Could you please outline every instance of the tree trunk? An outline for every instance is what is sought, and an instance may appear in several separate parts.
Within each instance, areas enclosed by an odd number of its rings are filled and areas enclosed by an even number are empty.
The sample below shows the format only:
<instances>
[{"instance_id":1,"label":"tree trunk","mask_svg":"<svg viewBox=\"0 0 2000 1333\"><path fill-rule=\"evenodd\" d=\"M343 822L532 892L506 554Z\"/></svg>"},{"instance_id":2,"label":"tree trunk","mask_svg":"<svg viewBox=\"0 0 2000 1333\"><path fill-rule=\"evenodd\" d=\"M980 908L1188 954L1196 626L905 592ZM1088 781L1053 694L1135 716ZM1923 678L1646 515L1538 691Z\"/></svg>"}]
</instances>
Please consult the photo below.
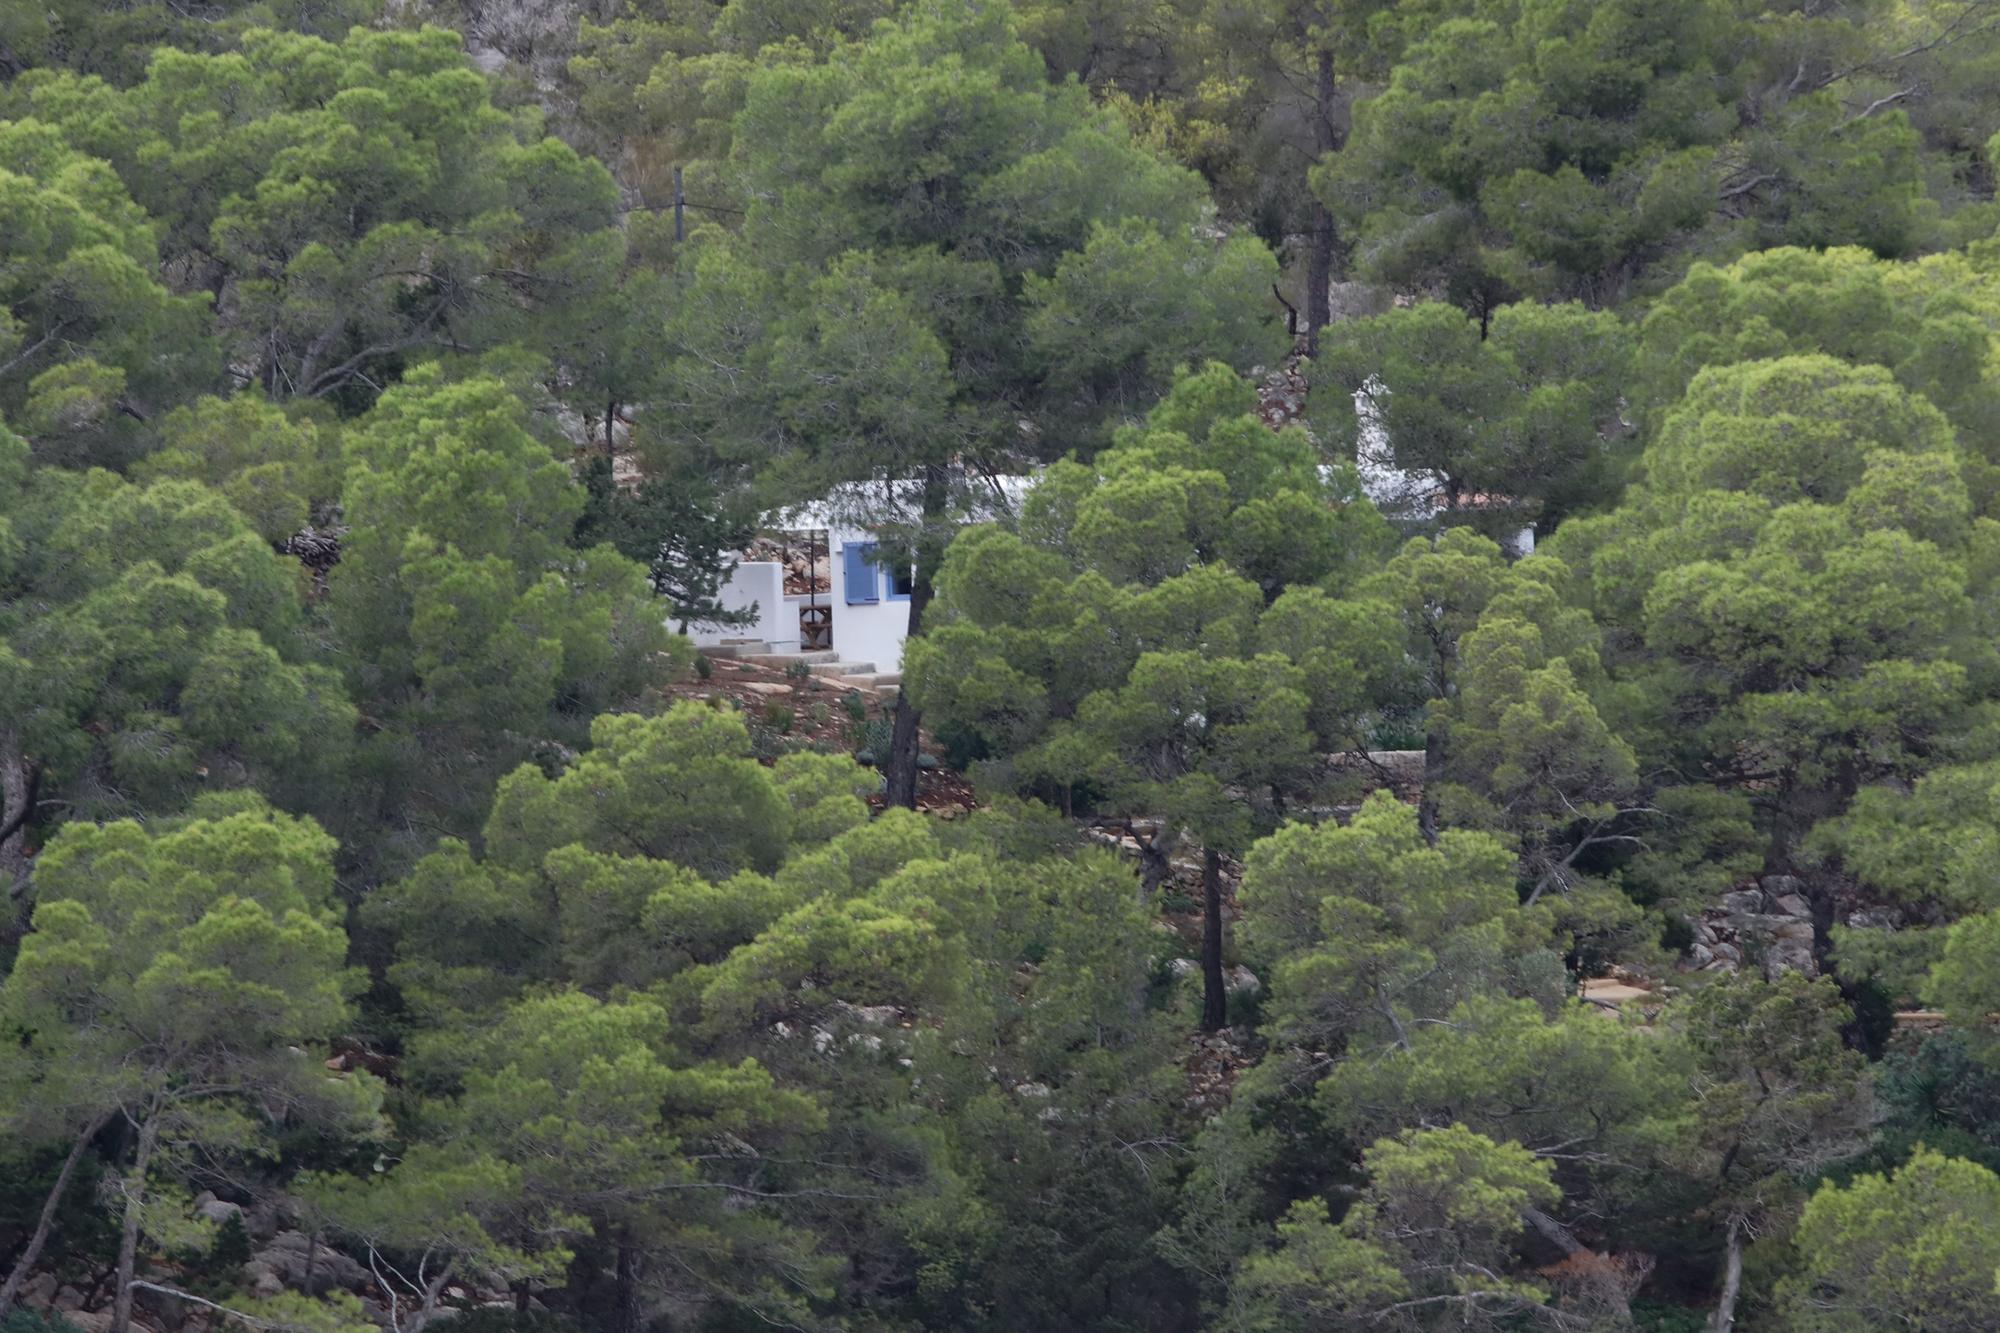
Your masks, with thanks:
<instances>
[{"instance_id":1,"label":"tree trunk","mask_svg":"<svg viewBox=\"0 0 2000 1333\"><path fill-rule=\"evenodd\" d=\"M1432 721L1426 725L1423 777L1418 809L1420 831L1428 843L1434 845L1437 840L1438 792L1443 780L1445 757L1443 737L1436 723Z\"/></svg>"},{"instance_id":2,"label":"tree trunk","mask_svg":"<svg viewBox=\"0 0 2000 1333\"><path fill-rule=\"evenodd\" d=\"M78 1134L39 1213L34 1231L0 1290L0 1321L4 1321L15 1305L24 1282L38 1260L52 1231L55 1218L74 1172L91 1141L109 1120L109 1112L93 1118Z\"/></svg>"},{"instance_id":3,"label":"tree trunk","mask_svg":"<svg viewBox=\"0 0 2000 1333\"><path fill-rule=\"evenodd\" d=\"M935 527L944 519L948 497L944 472L938 466L927 467L922 502L922 528L914 545L914 566L904 650L920 634L925 613L933 597L938 543ZM893 733L884 770L886 784L885 805L915 809L918 793L920 712L910 701L907 690L900 688L893 714Z\"/></svg>"},{"instance_id":4,"label":"tree trunk","mask_svg":"<svg viewBox=\"0 0 2000 1333\"><path fill-rule=\"evenodd\" d=\"M1205 851L1203 874L1204 900L1204 927L1201 959L1204 985L1202 1029L1209 1032L1218 1031L1227 1025L1227 1008L1222 959L1223 943L1223 907L1220 853L1212 848Z\"/></svg>"},{"instance_id":5,"label":"tree trunk","mask_svg":"<svg viewBox=\"0 0 2000 1333\"><path fill-rule=\"evenodd\" d=\"M919 741L920 713L911 702L907 691L899 687L897 699L893 712L893 731L885 774L886 780L886 804L891 807L915 808L917 803L920 752ZM924 613L934 594L929 571L920 566L912 586L905 646L919 634Z\"/></svg>"},{"instance_id":6,"label":"tree trunk","mask_svg":"<svg viewBox=\"0 0 2000 1333\"><path fill-rule=\"evenodd\" d=\"M18 736L10 732L0 732L0 885L17 898L28 876L27 826L33 815L32 804L36 796L35 768L23 753Z\"/></svg>"},{"instance_id":7,"label":"tree trunk","mask_svg":"<svg viewBox=\"0 0 2000 1333\"><path fill-rule=\"evenodd\" d=\"M1326 203L1315 197L1305 304L1305 348L1307 356L1317 356L1320 332L1329 321L1329 302L1337 239L1334 215ZM1336 88L1333 51L1324 47L1316 55L1316 86L1313 113L1315 164L1339 148L1337 129L1333 117Z\"/></svg>"},{"instance_id":8,"label":"tree trunk","mask_svg":"<svg viewBox=\"0 0 2000 1333\"><path fill-rule=\"evenodd\" d=\"M1170 877L1172 872L1171 855L1179 840L1180 832L1164 823L1157 824L1151 835L1142 837L1133 823L1128 821L1125 827L1137 847L1139 855L1139 901L1142 908L1150 905L1160 889Z\"/></svg>"},{"instance_id":9,"label":"tree trunk","mask_svg":"<svg viewBox=\"0 0 2000 1333\"><path fill-rule=\"evenodd\" d=\"M638 1258L636 1248L627 1233L621 1231L617 1245L615 1287L615 1304L613 1333L638 1333L641 1325L638 1294Z\"/></svg>"},{"instance_id":10,"label":"tree trunk","mask_svg":"<svg viewBox=\"0 0 2000 1333\"><path fill-rule=\"evenodd\" d=\"M146 1187L146 1176L157 1138L157 1112L149 1115L141 1128L133 1166L123 1190L125 1196L112 1318L108 1333L129 1333L132 1304L132 1282L135 1274L137 1246L140 1232L141 1213Z\"/></svg>"},{"instance_id":11,"label":"tree trunk","mask_svg":"<svg viewBox=\"0 0 2000 1333\"><path fill-rule=\"evenodd\" d=\"M1712 1333L1733 1333L1735 1310L1740 1291L1743 1261L1743 1225L1740 1219L1732 1218L1728 1229L1724 1281L1718 1304L1711 1323Z\"/></svg>"}]
</instances>

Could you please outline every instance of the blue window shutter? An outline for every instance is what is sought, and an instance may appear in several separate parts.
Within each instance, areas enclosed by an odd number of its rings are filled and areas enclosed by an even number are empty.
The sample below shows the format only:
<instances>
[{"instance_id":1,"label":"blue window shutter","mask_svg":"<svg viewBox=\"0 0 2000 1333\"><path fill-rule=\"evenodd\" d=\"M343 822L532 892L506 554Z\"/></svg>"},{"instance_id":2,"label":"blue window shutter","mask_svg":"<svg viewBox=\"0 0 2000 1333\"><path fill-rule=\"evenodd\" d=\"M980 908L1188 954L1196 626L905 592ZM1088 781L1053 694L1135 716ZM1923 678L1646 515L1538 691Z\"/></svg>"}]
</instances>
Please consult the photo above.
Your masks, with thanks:
<instances>
[{"instance_id":1,"label":"blue window shutter","mask_svg":"<svg viewBox=\"0 0 2000 1333\"><path fill-rule=\"evenodd\" d=\"M879 571L874 559L876 543L848 543L843 546L845 601L849 604L866 604L879 602L878 581Z\"/></svg>"}]
</instances>

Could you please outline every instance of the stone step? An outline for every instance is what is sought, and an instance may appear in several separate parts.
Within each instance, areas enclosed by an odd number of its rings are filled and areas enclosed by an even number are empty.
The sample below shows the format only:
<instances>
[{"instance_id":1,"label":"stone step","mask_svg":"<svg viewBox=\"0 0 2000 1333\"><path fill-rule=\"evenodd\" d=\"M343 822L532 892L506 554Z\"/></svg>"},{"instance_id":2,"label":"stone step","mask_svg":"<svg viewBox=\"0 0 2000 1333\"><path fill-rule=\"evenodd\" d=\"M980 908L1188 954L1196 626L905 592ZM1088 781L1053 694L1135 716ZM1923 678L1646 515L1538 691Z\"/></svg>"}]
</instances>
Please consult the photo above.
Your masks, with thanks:
<instances>
[{"instance_id":1,"label":"stone step","mask_svg":"<svg viewBox=\"0 0 2000 1333\"><path fill-rule=\"evenodd\" d=\"M809 668L816 665L839 662L838 654L830 650L825 651L777 653L767 652L746 654L740 659L752 664L782 670L793 663L805 663Z\"/></svg>"},{"instance_id":2,"label":"stone step","mask_svg":"<svg viewBox=\"0 0 2000 1333\"><path fill-rule=\"evenodd\" d=\"M719 644L698 647L698 651L713 660L743 660L753 655L767 655L773 652L773 645L764 639L743 641L725 641Z\"/></svg>"},{"instance_id":3,"label":"stone step","mask_svg":"<svg viewBox=\"0 0 2000 1333\"><path fill-rule=\"evenodd\" d=\"M879 690L900 685L900 673L890 672L879 673L863 671L857 671L852 673L843 673L834 678L836 684L857 688Z\"/></svg>"},{"instance_id":4,"label":"stone step","mask_svg":"<svg viewBox=\"0 0 2000 1333\"><path fill-rule=\"evenodd\" d=\"M873 674L875 668L873 663L834 661L810 664L809 669L813 675L825 677L844 677Z\"/></svg>"}]
</instances>

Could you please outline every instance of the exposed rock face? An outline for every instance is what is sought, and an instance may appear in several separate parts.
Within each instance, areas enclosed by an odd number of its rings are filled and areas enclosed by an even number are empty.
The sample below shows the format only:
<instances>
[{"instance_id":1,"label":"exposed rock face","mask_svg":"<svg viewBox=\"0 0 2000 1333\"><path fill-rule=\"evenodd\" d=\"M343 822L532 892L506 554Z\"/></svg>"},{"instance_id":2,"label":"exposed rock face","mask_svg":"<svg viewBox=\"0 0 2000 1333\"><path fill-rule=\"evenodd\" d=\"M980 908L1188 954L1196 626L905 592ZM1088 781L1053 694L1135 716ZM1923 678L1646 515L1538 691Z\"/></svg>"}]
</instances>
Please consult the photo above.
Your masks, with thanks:
<instances>
[{"instance_id":1,"label":"exposed rock face","mask_svg":"<svg viewBox=\"0 0 2000 1333\"><path fill-rule=\"evenodd\" d=\"M1264 989L1260 980L1248 967L1237 965L1226 969L1224 976L1226 989L1232 996L1255 997Z\"/></svg>"},{"instance_id":2,"label":"exposed rock face","mask_svg":"<svg viewBox=\"0 0 2000 1333\"><path fill-rule=\"evenodd\" d=\"M1790 971L1810 977L1817 975L1811 905L1802 891L1804 886L1796 877L1775 875L1725 894L1719 905L1706 910L1695 924L1695 939L1689 951L1690 963L1695 970L1734 971L1748 964L1768 980Z\"/></svg>"},{"instance_id":3,"label":"exposed rock face","mask_svg":"<svg viewBox=\"0 0 2000 1333\"><path fill-rule=\"evenodd\" d=\"M220 1226L232 1219L247 1223L243 1207L235 1203L217 1199L212 1193L205 1191L194 1199L193 1206L196 1214L210 1222Z\"/></svg>"},{"instance_id":4,"label":"exposed rock face","mask_svg":"<svg viewBox=\"0 0 2000 1333\"><path fill-rule=\"evenodd\" d=\"M316 1295L335 1288L357 1292L369 1284L368 1272L351 1258L321 1242L310 1242L306 1235L297 1231L281 1231L251 1257L242 1270L245 1285L258 1295L276 1295L287 1289L307 1291L308 1253L313 1278L309 1290Z\"/></svg>"}]
</instances>

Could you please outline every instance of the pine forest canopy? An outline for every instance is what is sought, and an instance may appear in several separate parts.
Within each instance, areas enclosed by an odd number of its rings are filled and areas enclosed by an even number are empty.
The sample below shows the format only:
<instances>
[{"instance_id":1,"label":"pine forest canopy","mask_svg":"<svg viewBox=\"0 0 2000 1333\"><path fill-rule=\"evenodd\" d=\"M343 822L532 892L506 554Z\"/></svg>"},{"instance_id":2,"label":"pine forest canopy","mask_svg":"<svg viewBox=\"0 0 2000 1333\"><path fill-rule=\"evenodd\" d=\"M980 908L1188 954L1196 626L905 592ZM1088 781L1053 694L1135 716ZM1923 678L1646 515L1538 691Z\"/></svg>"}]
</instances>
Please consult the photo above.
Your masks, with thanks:
<instances>
[{"instance_id":1,"label":"pine forest canopy","mask_svg":"<svg viewBox=\"0 0 2000 1333\"><path fill-rule=\"evenodd\" d=\"M867 0L44 0L0 7L0 1255L4 1333L508 1333L1549 1330L1984 1333L2000 1317L2000 425L2000 4L1992 0ZM908 585L905 672L892 702L696 651L686 630L735 624L729 578L761 515L834 495Z\"/></svg>"}]
</instances>

